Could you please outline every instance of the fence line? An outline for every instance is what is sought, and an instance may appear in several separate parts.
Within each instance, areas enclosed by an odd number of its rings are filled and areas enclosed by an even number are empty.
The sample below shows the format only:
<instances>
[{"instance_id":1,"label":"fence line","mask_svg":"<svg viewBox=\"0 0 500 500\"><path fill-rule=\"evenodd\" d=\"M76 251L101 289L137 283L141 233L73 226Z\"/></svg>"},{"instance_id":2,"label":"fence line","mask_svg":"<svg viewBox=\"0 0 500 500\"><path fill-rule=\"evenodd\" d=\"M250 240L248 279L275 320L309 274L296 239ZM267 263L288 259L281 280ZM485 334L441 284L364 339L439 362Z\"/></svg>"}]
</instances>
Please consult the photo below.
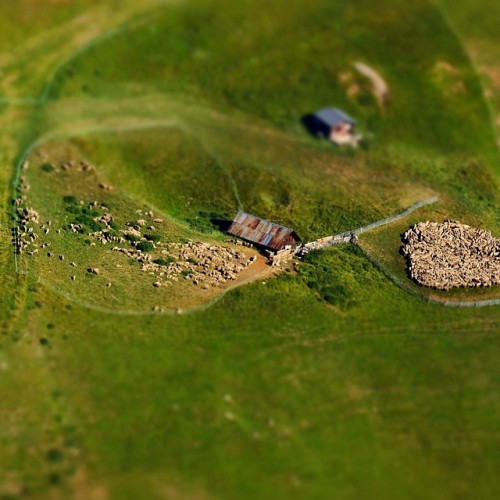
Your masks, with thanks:
<instances>
[{"instance_id":1,"label":"fence line","mask_svg":"<svg viewBox=\"0 0 500 500\"><path fill-rule=\"evenodd\" d=\"M357 235L391 223L401 219L420 208L438 201L438 197L435 196L416 203L400 213L350 231L330 236L325 237L303 245L299 249L296 255L301 256L312 250L321 249L337 244L349 242L355 243L357 239ZM492 299L473 301L453 301L427 296L405 283L391 272L375 258L361 247L358 246L363 252L370 262L399 287L413 296L429 303L448 307L463 308L477 308L491 306L500 305L500 299Z\"/></svg>"},{"instance_id":2,"label":"fence line","mask_svg":"<svg viewBox=\"0 0 500 500\"><path fill-rule=\"evenodd\" d=\"M312 250L325 248L336 244L355 241L357 237L357 235L394 222L405 217L414 211L424 206L438 202L438 197L435 196L416 203L400 213L369 224L356 229L335 235L327 236L305 244L301 246L297 252L297 255L301 256Z\"/></svg>"},{"instance_id":3,"label":"fence line","mask_svg":"<svg viewBox=\"0 0 500 500\"><path fill-rule=\"evenodd\" d=\"M392 273L382 264L375 258L361 247L359 247L370 262L399 287L410 294L420 299L433 304L450 307L461 308L477 308L498 305L500 305L500 299L490 299L474 301L453 301L426 296L426 295L414 289L400 279Z\"/></svg>"},{"instance_id":4,"label":"fence line","mask_svg":"<svg viewBox=\"0 0 500 500\"><path fill-rule=\"evenodd\" d=\"M416 203L397 215L392 216L378 221L354 230L352 232L356 235L382 226L396 221L401 219L405 217L414 211L424 206L432 204L438 202L438 198L439 197L435 196Z\"/></svg>"}]
</instances>

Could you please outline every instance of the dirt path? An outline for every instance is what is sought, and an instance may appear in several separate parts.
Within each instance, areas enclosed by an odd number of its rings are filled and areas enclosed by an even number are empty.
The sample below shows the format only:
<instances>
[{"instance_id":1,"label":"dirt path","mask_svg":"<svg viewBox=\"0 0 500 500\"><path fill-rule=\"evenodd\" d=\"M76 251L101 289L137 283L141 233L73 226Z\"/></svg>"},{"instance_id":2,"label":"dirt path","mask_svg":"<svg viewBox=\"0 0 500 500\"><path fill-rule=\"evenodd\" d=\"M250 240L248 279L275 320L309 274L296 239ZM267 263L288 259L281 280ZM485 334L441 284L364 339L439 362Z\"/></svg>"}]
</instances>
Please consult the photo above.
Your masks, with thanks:
<instances>
[{"instance_id":1,"label":"dirt path","mask_svg":"<svg viewBox=\"0 0 500 500\"><path fill-rule=\"evenodd\" d=\"M217 303L229 292L244 285L261 280L266 280L278 274L281 270L278 268L268 265L265 257L259 256L256 262L240 275L239 279L223 286L214 291L214 296L203 304L191 305L181 308L171 308L165 307L162 311L145 310L135 310L113 309L81 300L66 292L54 286L42 277L37 280L37 282L52 292L62 297L69 302L76 304L87 309L101 313L120 316L142 316L190 314L206 310Z\"/></svg>"},{"instance_id":2,"label":"dirt path","mask_svg":"<svg viewBox=\"0 0 500 500\"><path fill-rule=\"evenodd\" d=\"M138 23L148 21L148 13L178 0L146 0L140 3L129 0L125 0L120 9L112 9L108 6L100 6L72 19L61 25L29 38L29 33L24 43L0 53L0 64L2 68L0 84L0 104L5 105L0 121L3 125L4 134L0 137L0 158L4 166L0 171L0 178L3 186L0 197L1 214L0 225L4 237L0 243L0 267L6 283L0 293L0 299L4 305L1 321L1 326L4 331L14 327L16 320L24 306L27 281L23 275L11 272L16 266L16 257L12 249L10 230L11 226L11 199L18 180L19 167L12 169L14 159L19 156L18 145L18 138L26 135L33 119L33 114L38 112L46 99L54 76L65 63L91 47L125 30L133 28ZM25 77L29 70L29 78Z\"/></svg>"},{"instance_id":3,"label":"dirt path","mask_svg":"<svg viewBox=\"0 0 500 500\"><path fill-rule=\"evenodd\" d=\"M360 74L365 77L371 82L372 86L372 92L376 99L380 108L384 109L387 103L389 92L388 86L386 82L378 72L368 65L362 62L356 62L352 64Z\"/></svg>"}]
</instances>

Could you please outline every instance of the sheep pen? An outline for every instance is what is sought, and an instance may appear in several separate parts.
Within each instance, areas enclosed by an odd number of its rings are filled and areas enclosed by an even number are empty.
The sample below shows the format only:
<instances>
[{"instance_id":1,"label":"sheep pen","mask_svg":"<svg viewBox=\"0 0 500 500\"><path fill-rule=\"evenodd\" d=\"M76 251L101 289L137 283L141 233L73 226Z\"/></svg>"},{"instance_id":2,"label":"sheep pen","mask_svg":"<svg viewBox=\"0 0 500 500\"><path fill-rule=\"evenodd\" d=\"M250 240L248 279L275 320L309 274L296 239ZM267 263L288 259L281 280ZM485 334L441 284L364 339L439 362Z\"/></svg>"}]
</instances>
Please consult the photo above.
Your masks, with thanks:
<instances>
[{"instance_id":1,"label":"sheep pen","mask_svg":"<svg viewBox=\"0 0 500 500\"><path fill-rule=\"evenodd\" d=\"M442 290L448 290L461 287L486 287L500 284L500 238L493 237L490 231L471 227L455 221L447 221L440 223L427 221L418 223L404 233L402 252L408 259L408 271L411 278L421 285Z\"/></svg>"}]
</instances>

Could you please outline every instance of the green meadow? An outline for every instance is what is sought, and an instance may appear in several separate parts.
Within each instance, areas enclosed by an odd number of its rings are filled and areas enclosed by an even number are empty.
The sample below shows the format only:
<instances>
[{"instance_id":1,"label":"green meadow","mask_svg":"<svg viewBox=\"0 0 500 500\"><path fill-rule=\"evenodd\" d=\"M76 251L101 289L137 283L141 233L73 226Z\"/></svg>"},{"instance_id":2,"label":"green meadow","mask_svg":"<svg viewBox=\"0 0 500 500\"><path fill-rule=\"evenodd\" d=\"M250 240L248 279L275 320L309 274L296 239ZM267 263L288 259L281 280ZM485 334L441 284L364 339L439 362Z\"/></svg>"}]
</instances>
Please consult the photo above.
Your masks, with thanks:
<instances>
[{"instance_id":1,"label":"green meadow","mask_svg":"<svg viewBox=\"0 0 500 500\"><path fill-rule=\"evenodd\" d=\"M498 66L493 5L474 10L475 28L468 28L469 7L441 1L356 0L349 2L240 0L53 2L22 1L0 6L1 106L0 160L1 164L0 263L3 282L0 292L0 499L352 498L411 499L498 498L500 307L457 308L428 303L427 298L464 301L500 298L498 289L439 292L424 289L409 281L399 249L401 233L417 221L455 219L500 234L499 203L500 159L492 117L500 95L490 71ZM164 220L157 237L167 242L192 240L225 245L220 225L240 209L294 228L304 241L351 230L397 213L432 195L440 200L395 223L361 236L359 246L344 244L311 253L275 274L256 274L236 288L197 295L185 284L174 293L152 289L151 278L134 273L134 263L103 246L90 246L87 236L61 229L76 220L93 227L91 201L105 204L114 215L117 230L149 209ZM302 116L330 104L354 115L365 138L359 150L340 149L312 138L301 124ZM25 203L52 224L41 239L51 244L37 255L15 254L11 239L20 175L29 183ZM367 80L352 67L357 60L371 65L387 82L388 97L381 107ZM77 173L57 167L66 160L89 162L95 169ZM97 277L85 271L94 265L102 270ZM159 304L166 313L152 311Z\"/></svg>"}]
</instances>

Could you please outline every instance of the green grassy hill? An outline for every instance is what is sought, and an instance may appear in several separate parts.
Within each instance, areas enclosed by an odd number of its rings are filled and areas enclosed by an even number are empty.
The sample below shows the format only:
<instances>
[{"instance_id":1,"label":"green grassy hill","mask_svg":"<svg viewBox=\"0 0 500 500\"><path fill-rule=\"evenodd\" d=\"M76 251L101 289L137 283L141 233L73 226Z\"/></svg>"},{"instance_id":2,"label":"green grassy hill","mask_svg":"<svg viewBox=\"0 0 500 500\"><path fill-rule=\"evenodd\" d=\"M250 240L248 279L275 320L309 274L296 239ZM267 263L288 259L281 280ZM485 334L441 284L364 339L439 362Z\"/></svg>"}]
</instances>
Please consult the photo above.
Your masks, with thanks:
<instances>
[{"instance_id":1,"label":"green grassy hill","mask_svg":"<svg viewBox=\"0 0 500 500\"><path fill-rule=\"evenodd\" d=\"M370 0L359 0L348 5L324 0L315 1L314 8L304 9L302 2L243 2L229 7L225 0L201 1L169 7L152 22L115 37L104 44L92 46L80 56L68 61L56 74L48 94L52 98L69 96L116 97L119 88L126 95L141 95L153 89L209 102L221 109L238 109L296 133L301 133L300 120L302 115L332 102L357 116L364 127L376 134L378 144L402 142L409 146L435 148L439 151L467 153L487 150L491 145L492 133L482 98L482 90L460 44L439 12L426 1L414 2L410 8L402 9L397 2L381 2L375 14ZM389 112L381 117L369 92L361 92L355 100L348 98L339 75L351 70L356 60L365 60L379 70L391 87ZM452 75L442 74L436 65L444 60L457 71Z\"/></svg>"},{"instance_id":2,"label":"green grassy hill","mask_svg":"<svg viewBox=\"0 0 500 500\"><path fill-rule=\"evenodd\" d=\"M33 32L26 35L23 14L13 1L0 9L0 23L11 31L0 40L6 63L0 81L3 92L0 143L2 195L0 261L3 283L0 292L2 331L0 337L0 498L119 498L496 498L498 494L498 399L500 307L451 308L429 303L399 287L357 247L345 245L314 253L280 273L198 301L202 308L183 314L153 313L151 276L136 278L130 262L62 227L77 219L93 227L91 201L107 204L120 229L148 208L164 219L159 238L173 243L190 238L222 246L224 238L213 221L229 218L239 207L295 228L304 240L345 231L394 214L427 196L438 195L440 201L397 224L362 237L361 246L401 280L407 280L398 250L399 233L419 219L455 218L500 233L498 212L500 163L483 83L456 32L433 3L389 1L313 2L203 0L176 2L150 0L138 6L136 1L36 5ZM337 105L356 117L368 141L359 151L341 150L311 138L300 124L303 115L325 105ZM43 255L14 255L9 233L14 225L12 201L22 175L30 186L24 202L52 221ZM360 60L376 69L386 81L390 92L382 110L367 83L352 66ZM176 296L165 291L160 305L170 311L193 297L185 286ZM91 162L93 171L75 174L58 166L66 160ZM468 301L485 295L461 290L458 297ZM85 268L96 263L105 273L91 277Z\"/></svg>"},{"instance_id":3,"label":"green grassy hill","mask_svg":"<svg viewBox=\"0 0 500 500\"><path fill-rule=\"evenodd\" d=\"M461 38L463 44L483 83L484 89L484 96L490 108L491 121L498 137L500 133L500 101L499 92L500 86L498 50L499 34L496 22L500 15L499 6L486 1L463 1L458 4L445 0L439 0L438 4L441 8L449 23Z\"/></svg>"}]
</instances>

